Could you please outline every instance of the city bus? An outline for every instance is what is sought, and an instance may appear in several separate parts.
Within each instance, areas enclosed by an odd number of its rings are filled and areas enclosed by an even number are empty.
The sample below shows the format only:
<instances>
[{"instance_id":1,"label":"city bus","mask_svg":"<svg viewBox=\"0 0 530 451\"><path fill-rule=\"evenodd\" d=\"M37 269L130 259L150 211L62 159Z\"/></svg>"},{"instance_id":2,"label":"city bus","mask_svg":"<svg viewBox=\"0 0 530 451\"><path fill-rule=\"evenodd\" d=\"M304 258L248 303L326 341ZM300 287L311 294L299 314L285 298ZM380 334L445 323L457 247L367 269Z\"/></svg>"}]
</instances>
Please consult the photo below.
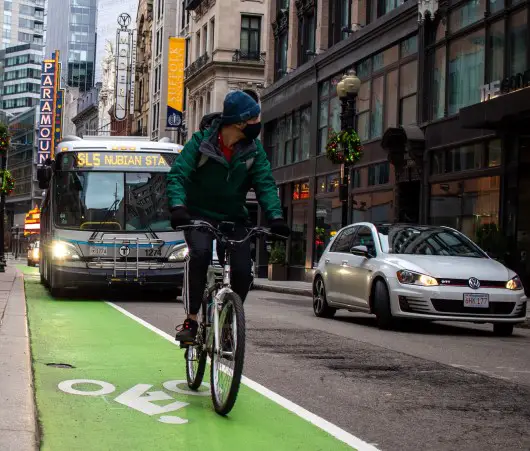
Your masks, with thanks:
<instances>
[{"instance_id":1,"label":"city bus","mask_svg":"<svg viewBox=\"0 0 530 451\"><path fill-rule=\"evenodd\" d=\"M38 171L39 187L47 190L41 208L40 255L40 280L48 288L53 296L64 294L65 290L86 287L114 287L126 284L151 288L175 299L182 289L184 265L188 250L182 233L171 230L166 193L166 175L182 149L180 145L170 143L166 138L156 143L137 137L67 137L57 146L54 161L49 160Z\"/></svg>"}]
</instances>

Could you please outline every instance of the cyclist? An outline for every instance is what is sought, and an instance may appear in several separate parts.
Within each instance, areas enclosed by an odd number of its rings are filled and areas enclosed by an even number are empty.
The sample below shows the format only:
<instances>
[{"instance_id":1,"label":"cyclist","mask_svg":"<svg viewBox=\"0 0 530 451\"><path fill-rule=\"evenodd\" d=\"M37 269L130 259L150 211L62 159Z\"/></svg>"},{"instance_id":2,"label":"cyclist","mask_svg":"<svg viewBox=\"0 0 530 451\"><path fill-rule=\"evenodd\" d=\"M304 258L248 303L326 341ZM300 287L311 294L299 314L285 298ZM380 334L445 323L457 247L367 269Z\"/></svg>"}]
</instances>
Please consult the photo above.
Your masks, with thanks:
<instances>
[{"instance_id":1,"label":"cyclist","mask_svg":"<svg viewBox=\"0 0 530 451\"><path fill-rule=\"evenodd\" d=\"M258 139L261 129L259 105L252 97L241 91L232 91L225 97L222 115L214 119L208 130L196 132L185 146L173 166L167 178L167 190L171 215L171 224L173 228L190 224L193 219L204 220L214 225L224 222L235 223L233 237L238 240L246 235L245 225L249 215L245 207L247 192L253 187L260 204L270 222L271 231L276 235L289 236L290 230L284 220L276 186L266 154ZM187 229L184 234L189 248L189 255L185 265L185 277L183 294L187 317L183 324L177 328L176 339L184 344L194 342L198 327L197 318L206 284L208 267L211 261L213 237L211 233L197 229ZM238 246L231 256L232 288L244 302L251 283L251 259L250 242Z\"/></svg>"}]
</instances>

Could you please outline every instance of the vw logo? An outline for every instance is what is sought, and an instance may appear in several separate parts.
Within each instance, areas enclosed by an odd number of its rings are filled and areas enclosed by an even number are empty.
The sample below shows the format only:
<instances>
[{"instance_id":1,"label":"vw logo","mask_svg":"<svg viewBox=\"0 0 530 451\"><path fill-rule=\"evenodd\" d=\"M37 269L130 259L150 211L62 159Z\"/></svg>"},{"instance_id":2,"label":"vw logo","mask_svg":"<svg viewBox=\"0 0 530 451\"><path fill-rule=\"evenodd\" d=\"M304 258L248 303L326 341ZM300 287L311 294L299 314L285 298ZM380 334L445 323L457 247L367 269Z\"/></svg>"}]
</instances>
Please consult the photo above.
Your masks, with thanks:
<instances>
[{"instance_id":1,"label":"vw logo","mask_svg":"<svg viewBox=\"0 0 530 451\"><path fill-rule=\"evenodd\" d=\"M124 245L125 246L120 247L119 252L122 257L127 257L130 253L130 249L129 247Z\"/></svg>"},{"instance_id":2,"label":"vw logo","mask_svg":"<svg viewBox=\"0 0 530 451\"><path fill-rule=\"evenodd\" d=\"M470 278L468 282L469 287L473 289L479 289L481 285L479 280L475 278Z\"/></svg>"}]
</instances>

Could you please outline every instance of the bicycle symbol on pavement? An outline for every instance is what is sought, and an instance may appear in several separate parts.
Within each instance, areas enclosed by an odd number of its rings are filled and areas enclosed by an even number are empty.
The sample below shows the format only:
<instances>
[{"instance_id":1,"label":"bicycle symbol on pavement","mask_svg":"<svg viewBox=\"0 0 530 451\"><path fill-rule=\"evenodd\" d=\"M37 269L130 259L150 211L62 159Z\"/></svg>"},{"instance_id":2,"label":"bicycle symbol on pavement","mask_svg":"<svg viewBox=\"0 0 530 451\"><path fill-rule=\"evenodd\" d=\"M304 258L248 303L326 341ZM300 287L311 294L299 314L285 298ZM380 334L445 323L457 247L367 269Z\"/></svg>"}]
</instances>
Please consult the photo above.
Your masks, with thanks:
<instances>
[{"instance_id":1,"label":"bicycle symbol on pavement","mask_svg":"<svg viewBox=\"0 0 530 451\"><path fill-rule=\"evenodd\" d=\"M155 391L151 391L153 385L147 384L138 384L116 397L114 401L150 416L162 415L158 418L159 422L170 424L186 424L189 420L172 415L166 415L172 412L175 412L189 405L189 403L178 401L166 392L161 390ZM110 383L102 381L86 379L77 379L64 381L58 384L58 388L62 391L68 394L97 397L104 396L114 393L116 389L114 385ZM187 388L187 382L183 380L166 381L162 384L165 389L171 392L183 395L200 396L209 396L209 391L192 391ZM162 401L174 401L170 403L162 406L153 403ZM86 388L85 385L95 385L95 389ZM84 386L82 389L73 387L81 384ZM202 386L209 387L205 382Z\"/></svg>"}]
</instances>

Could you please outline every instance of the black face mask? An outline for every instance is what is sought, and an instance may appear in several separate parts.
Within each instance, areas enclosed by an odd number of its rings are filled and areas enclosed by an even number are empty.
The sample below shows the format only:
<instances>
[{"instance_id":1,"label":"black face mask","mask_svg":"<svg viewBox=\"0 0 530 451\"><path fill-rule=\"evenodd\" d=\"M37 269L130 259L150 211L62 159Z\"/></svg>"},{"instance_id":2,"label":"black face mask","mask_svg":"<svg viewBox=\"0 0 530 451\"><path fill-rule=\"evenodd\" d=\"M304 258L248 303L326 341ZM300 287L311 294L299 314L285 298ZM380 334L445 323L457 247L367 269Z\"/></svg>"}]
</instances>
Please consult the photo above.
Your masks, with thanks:
<instances>
[{"instance_id":1,"label":"black face mask","mask_svg":"<svg viewBox=\"0 0 530 451\"><path fill-rule=\"evenodd\" d=\"M247 124L246 126L242 131L245 136L248 140L252 140L256 139L259 135L261 131L261 122L256 123L252 124Z\"/></svg>"}]
</instances>

